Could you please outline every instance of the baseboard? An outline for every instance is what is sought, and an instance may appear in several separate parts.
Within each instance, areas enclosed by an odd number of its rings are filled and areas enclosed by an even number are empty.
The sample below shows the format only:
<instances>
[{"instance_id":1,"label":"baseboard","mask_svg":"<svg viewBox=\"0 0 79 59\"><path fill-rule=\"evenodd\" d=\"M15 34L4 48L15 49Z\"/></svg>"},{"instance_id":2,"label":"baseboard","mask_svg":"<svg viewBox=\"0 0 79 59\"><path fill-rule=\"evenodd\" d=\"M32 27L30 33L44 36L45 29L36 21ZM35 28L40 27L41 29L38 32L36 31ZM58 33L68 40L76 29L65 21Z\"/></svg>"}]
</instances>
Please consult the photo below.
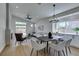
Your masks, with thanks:
<instances>
[{"instance_id":1,"label":"baseboard","mask_svg":"<svg viewBox=\"0 0 79 59\"><path fill-rule=\"evenodd\" d=\"M6 48L8 46L5 45L0 51L0 56Z\"/></svg>"},{"instance_id":2,"label":"baseboard","mask_svg":"<svg viewBox=\"0 0 79 59\"><path fill-rule=\"evenodd\" d=\"M73 45L69 47L78 48L79 50L79 47L75 46L74 47Z\"/></svg>"}]
</instances>

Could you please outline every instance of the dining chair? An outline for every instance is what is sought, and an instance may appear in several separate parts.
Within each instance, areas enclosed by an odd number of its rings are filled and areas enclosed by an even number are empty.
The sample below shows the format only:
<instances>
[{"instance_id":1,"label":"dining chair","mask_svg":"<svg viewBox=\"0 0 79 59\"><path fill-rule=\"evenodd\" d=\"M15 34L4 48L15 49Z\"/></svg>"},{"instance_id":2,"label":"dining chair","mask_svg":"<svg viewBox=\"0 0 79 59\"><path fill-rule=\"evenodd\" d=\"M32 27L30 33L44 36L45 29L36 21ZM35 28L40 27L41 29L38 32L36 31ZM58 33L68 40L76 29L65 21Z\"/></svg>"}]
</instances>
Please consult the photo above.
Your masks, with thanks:
<instances>
[{"instance_id":1,"label":"dining chair","mask_svg":"<svg viewBox=\"0 0 79 59\"><path fill-rule=\"evenodd\" d=\"M37 51L37 55L38 57L38 52L46 47L46 44L44 43L40 44L35 41L37 41L36 38L32 38L34 39L31 39L31 42L32 48L30 56L31 56L34 50Z\"/></svg>"},{"instance_id":2,"label":"dining chair","mask_svg":"<svg viewBox=\"0 0 79 59\"><path fill-rule=\"evenodd\" d=\"M15 33L16 40L15 44L18 42L20 42L20 45L26 38L27 37L23 38L22 35L24 34L20 33Z\"/></svg>"},{"instance_id":3,"label":"dining chair","mask_svg":"<svg viewBox=\"0 0 79 59\"><path fill-rule=\"evenodd\" d=\"M66 41L64 41L60 43L56 45L57 44L49 44L49 54L50 56L50 51L51 47L54 51L53 55L54 54L55 56L55 52L59 57L61 52L65 57L65 52L64 48L65 48Z\"/></svg>"},{"instance_id":4,"label":"dining chair","mask_svg":"<svg viewBox=\"0 0 79 59\"><path fill-rule=\"evenodd\" d=\"M65 47L66 53L66 55L68 55L68 51L67 51L68 49L71 54L70 45L70 44L72 40L71 38L70 40L66 41Z\"/></svg>"},{"instance_id":5,"label":"dining chair","mask_svg":"<svg viewBox=\"0 0 79 59\"><path fill-rule=\"evenodd\" d=\"M36 41L38 43L42 42L36 37L31 37L31 40Z\"/></svg>"}]
</instances>

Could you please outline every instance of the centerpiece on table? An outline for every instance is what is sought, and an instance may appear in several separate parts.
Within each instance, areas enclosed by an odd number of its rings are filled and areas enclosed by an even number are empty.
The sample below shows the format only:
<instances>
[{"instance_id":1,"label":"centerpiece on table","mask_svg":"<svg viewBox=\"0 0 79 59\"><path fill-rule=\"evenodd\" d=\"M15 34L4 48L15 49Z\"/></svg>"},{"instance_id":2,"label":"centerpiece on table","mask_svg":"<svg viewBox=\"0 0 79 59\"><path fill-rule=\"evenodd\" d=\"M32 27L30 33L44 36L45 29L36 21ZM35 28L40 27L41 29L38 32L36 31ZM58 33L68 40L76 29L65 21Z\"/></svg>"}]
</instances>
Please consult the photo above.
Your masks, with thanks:
<instances>
[{"instance_id":1,"label":"centerpiece on table","mask_svg":"<svg viewBox=\"0 0 79 59\"><path fill-rule=\"evenodd\" d=\"M75 27L74 30L76 33L76 35L78 35L79 29L79 27Z\"/></svg>"}]
</instances>

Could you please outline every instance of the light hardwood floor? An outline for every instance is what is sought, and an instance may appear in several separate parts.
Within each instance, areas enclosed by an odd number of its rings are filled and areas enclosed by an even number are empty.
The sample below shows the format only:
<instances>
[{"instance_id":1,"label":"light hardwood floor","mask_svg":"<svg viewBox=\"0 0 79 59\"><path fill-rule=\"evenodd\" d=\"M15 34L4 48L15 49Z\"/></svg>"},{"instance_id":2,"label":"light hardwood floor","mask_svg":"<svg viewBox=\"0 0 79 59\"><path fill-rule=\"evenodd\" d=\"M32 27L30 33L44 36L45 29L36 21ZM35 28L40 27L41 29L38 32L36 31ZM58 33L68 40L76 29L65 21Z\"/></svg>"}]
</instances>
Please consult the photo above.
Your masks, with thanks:
<instances>
[{"instance_id":1,"label":"light hardwood floor","mask_svg":"<svg viewBox=\"0 0 79 59\"><path fill-rule=\"evenodd\" d=\"M6 49L2 52L1 56L30 56L31 50L31 45L30 44L26 44L24 45L19 45L15 47L9 46L10 47L6 47ZM79 48L77 48L71 47L71 54L68 55L70 56L79 56ZM44 55L43 49L42 51L39 51L39 56L47 56L48 55L46 51ZM36 56L36 51L33 51L33 54L31 55Z\"/></svg>"},{"instance_id":2,"label":"light hardwood floor","mask_svg":"<svg viewBox=\"0 0 79 59\"><path fill-rule=\"evenodd\" d=\"M14 48L10 47L8 47L2 52L1 56L30 56L31 50L31 46L25 45L20 45ZM39 56L44 56L48 53L44 54L43 51L43 49L42 51L39 51ZM33 51L33 54L31 55L36 56L36 51Z\"/></svg>"}]
</instances>

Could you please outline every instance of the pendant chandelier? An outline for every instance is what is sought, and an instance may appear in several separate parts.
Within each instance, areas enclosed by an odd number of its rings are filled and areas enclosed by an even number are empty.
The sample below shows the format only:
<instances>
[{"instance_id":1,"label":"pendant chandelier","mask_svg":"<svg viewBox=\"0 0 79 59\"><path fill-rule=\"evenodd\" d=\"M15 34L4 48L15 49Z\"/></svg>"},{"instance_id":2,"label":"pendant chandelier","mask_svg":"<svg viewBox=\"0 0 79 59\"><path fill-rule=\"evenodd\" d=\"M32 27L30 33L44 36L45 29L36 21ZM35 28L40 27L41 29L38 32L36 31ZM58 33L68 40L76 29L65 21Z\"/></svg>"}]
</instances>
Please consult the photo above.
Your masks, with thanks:
<instances>
[{"instance_id":1,"label":"pendant chandelier","mask_svg":"<svg viewBox=\"0 0 79 59\"><path fill-rule=\"evenodd\" d=\"M32 19L30 15L28 14L26 17L26 19L31 20Z\"/></svg>"},{"instance_id":2,"label":"pendant chandelier","mask_svg":"<svg viewBox=\"0 0 79 59\"><path fill-rule=\"evenodd\" d=\"M57 20L55 12L55 6L57 5L53 4L53 11L54 15L53 13L53 18L52 22L56 23L60 20Z\"/></svg>"}]
</instances>

